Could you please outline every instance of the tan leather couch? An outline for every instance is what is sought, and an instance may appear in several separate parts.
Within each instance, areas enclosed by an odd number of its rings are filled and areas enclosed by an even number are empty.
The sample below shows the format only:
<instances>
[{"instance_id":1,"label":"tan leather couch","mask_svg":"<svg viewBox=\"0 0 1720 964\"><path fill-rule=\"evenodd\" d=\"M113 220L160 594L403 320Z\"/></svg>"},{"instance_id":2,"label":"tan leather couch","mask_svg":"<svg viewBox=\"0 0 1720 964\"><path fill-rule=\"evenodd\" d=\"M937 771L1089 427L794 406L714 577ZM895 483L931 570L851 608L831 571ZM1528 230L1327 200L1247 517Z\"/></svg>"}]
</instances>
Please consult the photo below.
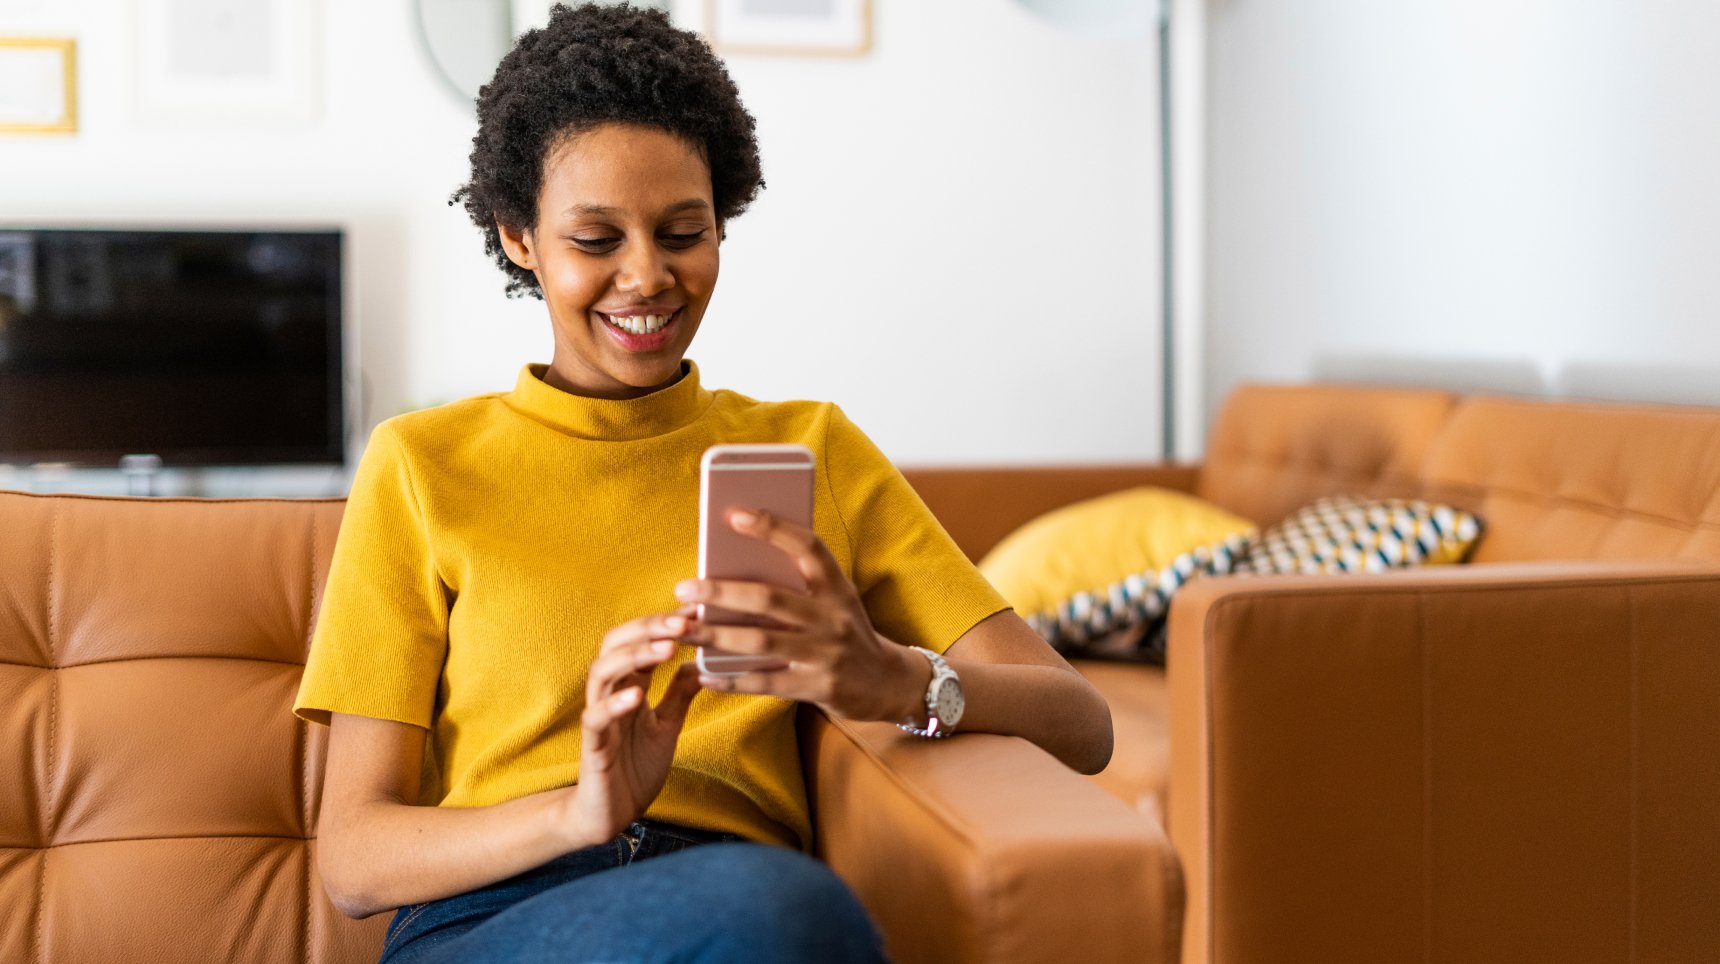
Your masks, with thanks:
<instances>
[{"instance_id":1,"label":"tan leather couch","mask_svg":"<svg viewBox=\"0 0 1720 964\"><path fill-rule=\"evenodd\" d=\"M1200 466L917 471L910 478L975 559L1018 524L1058 504L1140 483L1183 488L1266 525L1324 494L1355 493L1435 497L1480 512L1488 528L1471 565L1372 577L1213 579L1188 585L1171 605L1168 674L1138 665L1081 663L1112 704L1119 749L1099 784L1150 814L1164 811L1186 875L1188 907L1182 959L1189 962L1720 962L1720 409L1547 402L1327 386L1245 387L1226 400Z\"/></svg>"},{"instance_id":2,"label":"tan leather couch","mask_svg":"<svg viewBox=\"0 0 1720 964\"><path fill-rule=\"evenodd\" d=\"M316 872L316 831L327 731L299 722L290 711L345 501L134 499L0 492L0 961L7 964L358 963L377 959L389 914L346 920L328 902ZM932 745L885 725L837 725L808 712L801 730L821 856L855 886L901 961L1171 961L1175 958L1181 893L1171 849L1159 826L1022 740L978 734Z\"/></svg>"}]
</instances>

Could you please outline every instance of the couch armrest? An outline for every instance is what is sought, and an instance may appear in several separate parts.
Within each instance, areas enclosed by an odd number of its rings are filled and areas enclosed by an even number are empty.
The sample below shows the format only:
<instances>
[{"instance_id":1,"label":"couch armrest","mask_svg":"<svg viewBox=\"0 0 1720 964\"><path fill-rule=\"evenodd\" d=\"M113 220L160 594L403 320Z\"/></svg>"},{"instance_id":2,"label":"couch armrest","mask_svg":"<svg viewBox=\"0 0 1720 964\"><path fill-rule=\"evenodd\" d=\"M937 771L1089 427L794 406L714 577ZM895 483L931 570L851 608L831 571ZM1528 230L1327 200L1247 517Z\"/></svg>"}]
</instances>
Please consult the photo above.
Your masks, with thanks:
<instances>
[{"instance_id":1,"label":"couch armrest","mask_svg":"<svg viewBox=\"0 0 1720 964\"><path fill-rule=\"evenodd\" d=\"M1458 567L1379 576L1210 579L1185 586L1172 609L1168 661L1173 745L1169 829L1188 876L1184 961L1588 960L1720 960L1720 763L1720 571L1658 564L1563 563Z\"/></svg>"},{"instance_id":2,"label":"couch armrest","mask_svg":"<svg viewBox=\"0 0 1720 964\"><path fill-rule=\"evenodd\" d=\"M1005 466L1001 467L905 468L903 474L968 557L976 562L998 542L1025 522L1063 505L1136 486L1150 485L1193 493L1201 471L1197 464L1140 463L1136 464L1091 466Z\"/></svg>"},{"instance_id":3,"label":"couch armrest","mask_svg":"<svg viewBox=\"0 0 1720 964\"><path fill-rule=\"evenodd\" d=\"M934 742L909 736L888 723L834 722L808 707L800 712L801 741L816 830L816 853L852 886L880 926L892 957L899 962L1173 962L1178 954L1183 899L1179 865L1161 828L1023 739L974 733Z\"/></svg>"}]
</instances>

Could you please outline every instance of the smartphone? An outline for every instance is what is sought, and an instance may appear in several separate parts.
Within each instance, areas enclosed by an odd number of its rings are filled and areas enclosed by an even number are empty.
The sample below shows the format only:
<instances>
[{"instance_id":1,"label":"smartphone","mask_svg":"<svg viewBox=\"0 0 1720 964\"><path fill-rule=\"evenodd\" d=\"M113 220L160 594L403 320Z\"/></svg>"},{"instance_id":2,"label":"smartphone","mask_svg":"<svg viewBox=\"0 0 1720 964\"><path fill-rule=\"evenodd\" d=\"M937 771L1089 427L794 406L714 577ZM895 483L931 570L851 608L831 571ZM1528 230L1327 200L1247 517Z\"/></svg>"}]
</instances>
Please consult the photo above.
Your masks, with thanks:
<instances>
[{"instance_id":1,"label":"smartphone","mask_svg":"<svg viewBox=\"0 0 1720 964\"><path fill-rule=\"evenodd\" d=\"M815 469L814 453L804 446L788 444L719 444L706 449L701 460L698 578L708 579L760 581L804 592L805 580L792 557L782 549L734 530L727 519L733 509L769 512L774 518L812 528ZM712 675L733 675L783 666L779 659L728 654L711 647L700 647L696 656L700 671ZM719 625L771 625L770 619L700 603L697 618L707 623Z\"/></svg>"}]
</instances>

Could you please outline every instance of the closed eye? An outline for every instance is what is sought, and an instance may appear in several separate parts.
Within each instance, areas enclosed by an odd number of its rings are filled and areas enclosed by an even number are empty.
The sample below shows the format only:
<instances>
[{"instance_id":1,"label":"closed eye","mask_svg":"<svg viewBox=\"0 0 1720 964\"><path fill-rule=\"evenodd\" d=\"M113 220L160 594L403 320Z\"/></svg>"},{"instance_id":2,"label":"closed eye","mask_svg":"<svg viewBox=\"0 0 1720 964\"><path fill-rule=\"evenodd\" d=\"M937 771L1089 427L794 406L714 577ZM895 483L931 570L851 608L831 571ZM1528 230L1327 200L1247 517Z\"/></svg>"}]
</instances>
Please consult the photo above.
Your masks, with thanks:
<instances>
[{"instance_id":1,"label":"closed eye","mask_svg":"<svg viewBox=\"0 0 1720 964\"><path fill-rule=\"evenodd\" d=\"M567 239L584 250L595 252L604 252L618 244L622 239L617 237L605 238L583 238L571 237ZM682 247L691 246L702 239L706 230L690 233L677 233L660 235L661 240L673 246Z\"/></svg>"}]
</instances>

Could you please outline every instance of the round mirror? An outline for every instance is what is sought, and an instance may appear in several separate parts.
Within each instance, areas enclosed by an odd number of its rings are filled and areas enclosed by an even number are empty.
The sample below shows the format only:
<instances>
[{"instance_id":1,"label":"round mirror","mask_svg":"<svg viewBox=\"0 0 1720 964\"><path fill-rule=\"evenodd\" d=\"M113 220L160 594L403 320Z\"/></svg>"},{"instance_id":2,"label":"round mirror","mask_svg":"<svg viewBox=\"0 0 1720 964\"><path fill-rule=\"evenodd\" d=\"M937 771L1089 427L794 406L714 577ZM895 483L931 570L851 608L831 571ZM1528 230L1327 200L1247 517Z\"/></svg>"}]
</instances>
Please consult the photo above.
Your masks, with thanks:
<instances>
[{"instance_id":1,"label":"round mirror","mask_svg":"<svg viewBox=\"0 0 1720 964\"><path fill-rule=\"evenodd\" d=\"M490 80L500 60L511 47L515 38L526 30L546 23L553 0L414 0L421 41L430 59L450 90L464 102L470 103L476 98L479 88ZM669 11L671 0L634 0L635 5Z\"/></svg>"}]
</instances>

